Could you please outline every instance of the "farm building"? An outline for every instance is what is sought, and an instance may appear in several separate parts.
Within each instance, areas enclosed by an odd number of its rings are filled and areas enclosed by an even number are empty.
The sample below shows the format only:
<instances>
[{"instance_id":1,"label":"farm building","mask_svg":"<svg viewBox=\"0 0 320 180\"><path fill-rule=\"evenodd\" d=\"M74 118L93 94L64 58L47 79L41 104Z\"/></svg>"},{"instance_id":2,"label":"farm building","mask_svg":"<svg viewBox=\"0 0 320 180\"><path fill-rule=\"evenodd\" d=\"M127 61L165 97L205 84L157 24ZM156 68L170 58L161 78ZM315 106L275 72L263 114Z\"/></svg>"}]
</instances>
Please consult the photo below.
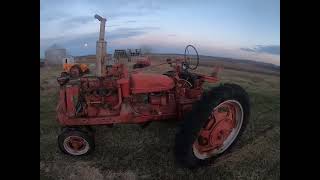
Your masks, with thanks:
<instances>
[{"instance_id":1,"label":"farm building","mask_svg":"<svg viewBox=\"0 0 320 180\"><path fill-rule=\"evenodd\" d=\"M69 55L65 56L67 57L61 59L63 64L66 63L75 63L74 57L73 57Z\"/></svg>"},{"instance_id":2,"label":"farm building","mask_svg":"<svg viewBox=\"0 0 320 180\"><path fill-rule=\"evenodd\" d=\"M55 44L54 45L48 48L45 52L45 59L47 64L53 65L62 64L63 61L62 60L67 57L67 53L66 49L59 46Z\"/></svg>"}]
</instances>

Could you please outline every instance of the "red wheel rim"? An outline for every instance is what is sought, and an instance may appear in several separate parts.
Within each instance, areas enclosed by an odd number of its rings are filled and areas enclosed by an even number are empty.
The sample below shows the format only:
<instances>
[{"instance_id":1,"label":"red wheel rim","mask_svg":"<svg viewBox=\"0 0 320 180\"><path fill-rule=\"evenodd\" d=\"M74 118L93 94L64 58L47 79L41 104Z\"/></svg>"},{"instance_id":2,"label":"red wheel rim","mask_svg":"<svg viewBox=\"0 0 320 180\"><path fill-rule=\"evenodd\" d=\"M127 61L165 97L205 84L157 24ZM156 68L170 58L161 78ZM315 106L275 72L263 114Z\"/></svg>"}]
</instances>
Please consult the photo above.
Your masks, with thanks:
<instances>
[{"instance_id":1,"label":"red wheel rim","mask_svg":"<svg viewBox=\"0 0 320 180\"><path fill-rule=\"evenodd\" d=\"M205 159L221 153L225 151L232 143L236 138L239 132L242 125L243 117L243 110L241 105L238 101L232 100L228 100L223 102L213 109L210 115L206 124L200 131L197 138L193 144L193 151L195 156L200 159Z\"/></svg>"},{"instance_id":2,"label":"red wheel rim","mask_svg":"<svg viewBox=\"0 0 320 180\"><path fill-rule=\"evenodd\" d=\"M83 138L79 136L68 136L64 141L63 146L64 144L64 149L69 153L73 155L80 155L86 153L89 149L89 145L87 141Z\"/></svg>"}]
</instances>

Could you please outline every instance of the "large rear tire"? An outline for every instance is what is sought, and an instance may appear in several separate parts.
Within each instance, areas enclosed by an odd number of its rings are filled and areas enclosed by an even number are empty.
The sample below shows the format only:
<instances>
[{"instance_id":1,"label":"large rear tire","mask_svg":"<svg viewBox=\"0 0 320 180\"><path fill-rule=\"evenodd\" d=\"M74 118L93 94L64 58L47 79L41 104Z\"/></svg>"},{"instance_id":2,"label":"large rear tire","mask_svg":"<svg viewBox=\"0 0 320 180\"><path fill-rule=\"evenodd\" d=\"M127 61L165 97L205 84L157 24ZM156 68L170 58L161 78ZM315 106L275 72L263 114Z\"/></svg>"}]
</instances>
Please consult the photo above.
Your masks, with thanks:
<instances>
[{"instance_id":1,"label":"large rear tire","mask_svg":"<svg viewBox=\"0 0 320 180\"><path fill-rule=\"evenodd\" d=\"M250 112L249 96L244 89L237 85L233 84L225 84L214 88L202 96L201 100L194 104L192 110L189 114L183 121L179 130L176 136L175 153L178 162L185 167L193 168L207 163L231 150L236 141L240 138L248 123Z\"/></svg>"}]
</instances>

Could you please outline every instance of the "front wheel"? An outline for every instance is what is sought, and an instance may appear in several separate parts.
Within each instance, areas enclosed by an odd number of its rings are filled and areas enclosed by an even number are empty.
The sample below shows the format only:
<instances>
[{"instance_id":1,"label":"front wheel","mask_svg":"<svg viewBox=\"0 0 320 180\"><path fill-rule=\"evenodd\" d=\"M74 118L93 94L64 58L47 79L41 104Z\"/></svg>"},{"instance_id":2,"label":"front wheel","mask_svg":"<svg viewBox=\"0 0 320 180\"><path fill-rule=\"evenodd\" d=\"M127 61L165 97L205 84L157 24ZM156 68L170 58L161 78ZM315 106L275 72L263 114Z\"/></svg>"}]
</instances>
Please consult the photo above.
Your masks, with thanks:
<instances>
[{"instance_id":1,"label":"front wheel","mask_svg":"<svg viewBox=\"0 0 320 180\"><path fill-rule=\"evenodd\" d=\"M92 152L95 148L94 138L92 134L86 132L78 129L67 129L62 131L62 132L58 137L58 141L59 149L63 152L70 155L75 156L87 155L88 154Z\"/></svg>"},{"instance_id":2,"label":"front wheel","mask_svg":"<svg viewBox=\"0 0 320 180\"><path fill-rule=\"evenodd\" d=\"M240 138L248 122L250 113L250 107L248 94L240 86L233 84L226 84L215 88L203 95L202 99L195 104L189 116L186 117L176 137L176 148L175 146L177 160L183 165L191 168L197 166L223 154L231 149L232 145Z\"/></svg>"}]
</instances>

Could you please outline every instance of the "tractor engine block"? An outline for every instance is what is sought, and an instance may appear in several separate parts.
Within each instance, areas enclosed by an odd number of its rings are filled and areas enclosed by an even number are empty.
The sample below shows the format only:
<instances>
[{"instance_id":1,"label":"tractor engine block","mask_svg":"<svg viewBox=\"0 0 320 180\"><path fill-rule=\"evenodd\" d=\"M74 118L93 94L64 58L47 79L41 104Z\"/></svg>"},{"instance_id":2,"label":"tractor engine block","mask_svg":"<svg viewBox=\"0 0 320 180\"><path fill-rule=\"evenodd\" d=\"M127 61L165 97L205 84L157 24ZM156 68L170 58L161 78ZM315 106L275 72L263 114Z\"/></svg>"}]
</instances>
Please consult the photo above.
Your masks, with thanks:
<instances>
[{"instance_id":1,"label":"tractor engine block","mask_svg":"<svg viewBox=\"0 0 320 180\"><path fill-rule=\"evenodd\" d=\"M117 110L113 110L113 108L118 102L118 95L116 81L108 78L98 78L87 77L85 78L81 78L80 83L80 96L82 99L84 106L83 111L83 115L90 117L99 117L104 116L115 115L119 113L119 111Z\"/></svg>"},{"instance_id":2,"label":"tractor engine block","mask_svg":"<svg viewBox=\"0 0 320 180\"><path fill-rule=\"evenodd\" d=\"M160 115L164 113L167 114L174 113L176 108L175 100L173 92L162 92L160 93L159 93L138 94L132 97L130 104L134 112L141 115Z\"/></svg>"}]
</instances>

